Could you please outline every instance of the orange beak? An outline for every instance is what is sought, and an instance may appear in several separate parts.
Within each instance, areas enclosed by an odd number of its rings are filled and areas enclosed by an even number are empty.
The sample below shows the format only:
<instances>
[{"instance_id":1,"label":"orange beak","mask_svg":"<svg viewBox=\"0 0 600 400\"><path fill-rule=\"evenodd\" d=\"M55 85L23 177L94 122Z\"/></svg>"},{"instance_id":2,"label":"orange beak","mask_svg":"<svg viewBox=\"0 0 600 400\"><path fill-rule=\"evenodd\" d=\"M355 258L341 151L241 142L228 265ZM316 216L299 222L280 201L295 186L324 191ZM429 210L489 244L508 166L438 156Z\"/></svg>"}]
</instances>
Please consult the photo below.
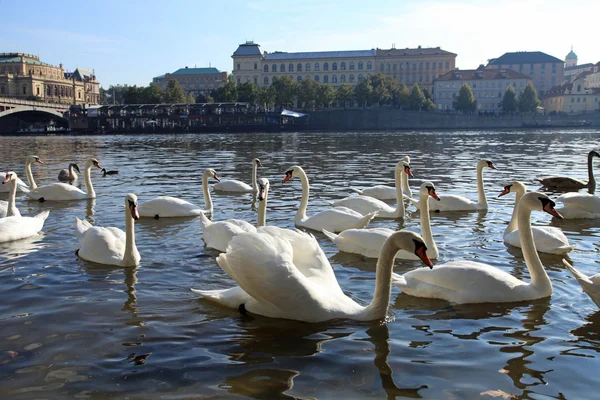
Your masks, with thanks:
<instances>
[{"instance_id":1,"label":"orange beak","mask_svg":"<svg viewBox=\"0 0 600 400\"><path fill-rule=\"evenodd\" d=\"M284 176L283 183L284 183L291 179L292 178L292 174L290 173L286 173L285 178Z\"/></svg>"},{"instance_id":2,"label":"orange beak","mask_svg":"<svg viewBox=\"0 0 600 400\"><path fill-rule=\"evenodd\" d=\"M500 197L506 195L510 193L510 189L508 188L504 188L504 190L497 196Z\"/></svg>"},{"instance_id":3,"label":"orange beak","mask_svg":"<svg viewBox=\"0 0 600 400\"><path fill-rule=\"evenodd\" d=\"M215 173L213 177L217 182L220 182L220 180L217 174Z\"/></svg>"},{"instance_id":4,"label":"orange beak","mask_svg":"<svg viewBox=\"0 0 600 400\"><path fill-rule=\"evenodd\" d=\"M425 247L419 247L415 252L415 253L421 260L421 261L431 269L433 268L433 264L427 255Z\"/></svg>"},{"instance_id":5,"label":"orange beak","mask_svg":"<svg viewBox=\"0 0 600 400\"><path fill-rule=\"evenodd\" d=\"M410 177L414 177L411 171L410 167L405 167L405 169L404 170L406 174Z\"/></svg>"},{"instance_id":6,"label":"orange beak","mask_svg":"<svg viewBox=\"0 0 600 400\"><path fill-rule=\"evenodd\" d=\"M544 207L544 211L548 213L556 218L560 219L560 220L564 219L562 215L549 203Z\"/></svg>"},{"instance_id":7,"label":"orange beak","mask_svg":"<svg viewBox=\"0 0 600 400\"><path fill-rule=\"evenodd\" d=\"M132 216L134 220L138 220L139 219L139 215L137 207L135 204L130 206L130 211Z\"/></svg>"},{"instance_id":8,"label":"orange beak","mask_svg":"<svg viewBox=\"0 0 600 400\"><path fill-rule=\"evenodd\" d=\"M434 189L432 189L429 191L429 195L433 198L439 201L441 200L437 194L436 193Z\"/></svg>"},{"instance_id":9,"label":"orange beak","mask_svg":"<svg viewBox=\"0 0 600 400\"><path fill-rule=\"evenodd\" d=\"M44 164L44 162L40 161L42 160L36 159L36 162L42 164Z\"/></svg>"},{"instance_id":10,"label":"orange beak","mask_svg":"<svg viewBox=\"0 0 600 400\"><path fill-rule=\"evenodd\" d=\"M2 183L3 184L4 184L10 181L11 177L11 175L6 175Z\"/></svg>"}]
</instances>

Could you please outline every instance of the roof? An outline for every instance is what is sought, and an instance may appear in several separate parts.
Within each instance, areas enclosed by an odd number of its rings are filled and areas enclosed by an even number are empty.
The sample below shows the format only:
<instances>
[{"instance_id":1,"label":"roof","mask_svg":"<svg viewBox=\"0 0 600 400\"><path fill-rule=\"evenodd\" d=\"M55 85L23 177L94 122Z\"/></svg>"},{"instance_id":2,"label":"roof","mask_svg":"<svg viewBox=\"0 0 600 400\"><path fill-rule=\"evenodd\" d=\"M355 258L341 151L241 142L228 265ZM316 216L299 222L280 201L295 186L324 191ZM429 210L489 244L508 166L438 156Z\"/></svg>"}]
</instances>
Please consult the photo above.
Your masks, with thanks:
<instances>
[{"instance_id":1,"label":"roof","mask_svg":"<svg viewBox=\"0 0 600 400\"><path fill-rule=\"evenodd\" d=\"M247 41L246 43L242 44L239 45L235 52L234 52L232 57L235 56L262 56L262 50L260 49L260 45L255 43L252 41Z\"/></svg>"},{"instance_id":2,"label":"roof","mask_svg":"<svg viewBox=\"0 0 600 400\"><path fill-rule=\"evenodd\" d=\"M186 68L181 68L170 74L173 75L200 75L221 74L221 70L220 72L217 68L212 67L196 68L192 68L184 67Z\"/></svg>"},{"instance_id":3,"label":"roof","mask_svg":"<svg viewBox=\"0 0 600 400\"><path fill-rule=\"evenodd\" d=\"M558 86L556 86L545 92L545 93L542 97L542 98L546 98L560 96L564 95L567 91L571 91L573 86L573 82L569 82Z\"/></svg>"},{"instance_id":4,"label":"roof","mask_svg":"<svg viewBox=\"0 0 600 400\"><path fill-rule=\"evenodd\" d=\"M567 54L566 59L576 59L578 58L576 54L574 52L572 48L571 47L571 51Z\"/></svg>"},{"instance_id":5,"label":"roof","mask_svg":"<svg viewBox=\"0 0 600 400\"><path fill-rule=\"evenodd\" d=\"M93 80L93 73L88 69L80 68L76 68L76 70L72 72L66 72L65 71L64 76L66 79L70 79L74 78L79 81L88 81Z\"/></svg>"},{"instance_id":6,"label":"roof","mask_svg":"<svg viewBox=\"0 0 600 400\"><path fill-rule=\"evenodd\" d=\"M284 52L264 53L264 59L269 61L282 60L311 59L336 58L350 58L371 57L375 56L376 51L374 50L360 50L338 51L305 52L300 52L290 53Z\"/></svg>"},{"instance_id":7,"label":"roof","mask_svg":"<svg viewBox=\"0 0 600 400\"><path fill-rule=\"evenodd\" d=\"M448 81L471 80L483 80L506 79L532 79L528 76L510 69L478 69L474 70L451 70L435 80L438 81ZM461 73L459 78L456 73ZM502 75L504 71L506 74Z\"/></svg>"},{"instance_id":8,"label":"roof","mask_svg":"<svg viewBox=\"0 0 600 400\"><path fill-rule=\"evenodd\" d=\"M21 63L21 56L24 62L28 64L38 65L45 66L53 66L51 65L40 61L38 56L22 53L0 53L0 63Z\"/></svg>"},{"instance_id":9,"label":"roof","mask_svg":"<svg viewBox=\"0 0 600 400\"><path fill-rule=\"evenodd\" d=\"M564 70L565 72L579 69L583 69L587 68L591 69L594 65L595 64L589 63L585 64L582 64L573 66L565 67Z\"/></svg>"},{"instance_id":10,"label":"roof","mask_svg":"<svg viewBox=\"0 0 600 400\"><path fill-rule=\"evenodd\" d=\"M456 54L440 49L440 47L430 48L421 48L420 46L417 48L395 49L376 49L376 57L395 56L418 56L445 55L456 56Z\"/></svg>"},{"instance_id":11,"label":"roof","mask_svg":"<svg viewBox=\"0 0 600 400\"><path fill-rule=\"evenodd\" d=\"M495 59L490 59L489 63L494 65L509 64L521 64L552 63L562 63L564 61L539 51L531 52L521 51L523 52L516 52L506 53L500 57Z\"/></svg>"}]
</instances>

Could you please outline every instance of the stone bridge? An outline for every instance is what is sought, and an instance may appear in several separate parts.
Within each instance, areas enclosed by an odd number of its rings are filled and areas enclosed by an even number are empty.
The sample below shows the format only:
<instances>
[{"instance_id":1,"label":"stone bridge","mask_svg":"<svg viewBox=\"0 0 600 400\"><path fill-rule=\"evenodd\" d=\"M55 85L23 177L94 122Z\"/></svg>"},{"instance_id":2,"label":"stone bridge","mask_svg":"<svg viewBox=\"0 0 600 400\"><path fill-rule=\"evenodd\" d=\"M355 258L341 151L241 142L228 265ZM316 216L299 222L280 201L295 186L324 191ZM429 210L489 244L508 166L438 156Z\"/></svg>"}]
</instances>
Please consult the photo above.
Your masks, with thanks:
<instances>
[{"instance_id":1,"label":"stone bridge","mask_svg":"<svg viewBox=\"0 0 600 400\"><path fill-rule=\"evenodd\" d=\"M65 119L64 114L68 109L69 105L53 103L48 103L35 101L31 101L9 98L0 97L0 119L6 116L13 114L25 112L41 112L58 118Z\"/></svg>"}]
</instances>

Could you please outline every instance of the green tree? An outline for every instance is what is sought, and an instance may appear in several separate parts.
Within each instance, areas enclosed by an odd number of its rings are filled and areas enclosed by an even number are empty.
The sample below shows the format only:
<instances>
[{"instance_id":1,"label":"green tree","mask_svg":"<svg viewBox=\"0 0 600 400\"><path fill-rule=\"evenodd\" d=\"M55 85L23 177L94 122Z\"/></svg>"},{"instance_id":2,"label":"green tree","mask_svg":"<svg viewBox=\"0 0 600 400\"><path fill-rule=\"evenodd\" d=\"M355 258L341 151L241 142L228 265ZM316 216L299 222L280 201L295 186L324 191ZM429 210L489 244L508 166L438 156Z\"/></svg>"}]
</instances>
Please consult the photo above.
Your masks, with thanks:
<instances>
[{"instance_id":1,"label":"green tree","mask_svg":"<svg viewBox=\"0 0 600 400\"><path fill-rule=\"evenodd\" d=\"M430 111L435 109L436 108L435 104L431 98L428 98L423 105L422 109L426 111Z\"/></svg>"},{"instance_id":2,"label":"green tree","mask_svg":"<svg viewBox=\"0 0 600 400\"><path fill-rule=\"evenodd\" d=\"M518 107L518 103L516 95L514 90L512 86L509 86L506 90L503 97L502 104L502 111L511 113L517 111Z\"/></svg>"},{"instance_id":3,"label":"green tree","mask_svg":"<svg viewBox=\"0 0 600 400\"><path fill-rule=\"evenodd\" d=\"M320 85L314 80L310 78L302 80L298 86L297 97L298 105L302 104L306 108L312 108L317 100L317 96Z\"/></svg>"},{"instance_id":4,"label":"green tree","mask_svg":"<svg viewBox=\"0 0 600 400\"><path fill-rule=\"evenodd\" d=\"M328 107L335 101L336 97L336 92L334 88L329 84L321 84L317 91L317 103L323 105L324 107Z\"/></svg>"},{"instance_id":5,"label":"green tree","mask_svg":"<svg viewBox=\"0 0 600 400\"><path fill-rule=\"evenodd\" d=\"M520 112L536 112L539 105L540 105L540 101L538 97L535 89L531 83L528 83L523 92L519 95L519 99L518 104Z\"/></svg>"},{"instance_id":6,"label":"green tree","mask_svg":"<svg viewBox=\"0 0 600 400\"><path fill-rule=\"evenodd\" d=\"M241 84L237 87L237 91L238 95L237 97L237 101L242 102L246 102L252 104L256 104L258 98L259 90L257 86L251 82L248 81Z\"/></svg>"},{"instance_id":7,"label":"green tree","mask_svg":"<svg viewBox=\"0 0 600 400\"><path fill-rule=\"evenodd\" d=\"M298 91L298 84L290 77L286 75L281 77L274 77L272 85L275 91L275 103L279 105L286 106L293 103L297 95Z\"/></svg>"},{"instance_id":8,"label":"green tree","mask_svg":"<svg viewBox=\"0 0 600 400\"><path fill-rule=\"evenodd\" d=\"M201 93L196 97L196 103L210 103L214 102L214 100L209 94L205 94Z\"/></svg>"},{"instance_id":9,"label":"green tree","mask_svg":"<svg viewBox=\"0 0 600 400\"><path fill-rule=\"evenodd\" d=\"M267 111L269 109L271 105L275 103L276 96L275 89L274 87L264 87L259 89L258 93L258 97L257 99L259 104L263 105L263 106Z\"/></svg>"},{"instance_id":10,"label":"green tree","mask_svg":"<svg viewBox=\"0 0 600 400\"><path fill-rule=\"evenodd\" d=\"M370 81L373 88L372 94L371 103L377 103L381 106L391 103L393 99L393 93L397 85L395 81L390 77L384 75L380 73L375 75L368 78Z\"/></svg>"},{"instance_id":11,"label":"green tree","mask_svg":"<svg viewBox=\"0 0 600 400\"><path fill-rule=\"evenodd\" d=\"M195 98L192 93L188 93L186 100L187 104L194 104L195 102Z\"/></svg>"},{"instance_id":12,"label":"green tree","mask_svg":"<svg viewBox=\"0 0 600 400\"><path fill-rule=\"evenodd\" d=\"M396 108L409 109L410 107L410 100L409 102L410 94L410 90L403 84L402 84L395 88L392 94L392 102Z\"/></svg>"},{"instance_id":13,"label":"green tree","mask_svg":"<svg viewBox=\"0 0 600 400\"><path fill-rule=\"evenodd\" d=\"M164 102L164 95L165 95L163 91L160 87L156 85L151 84L143 89L142 98L142 104L159 104Z\"/></svg>"},{"instance_id":14,"label":"green tree","mask_svg":"<svg viewBox=\"0 0 600 400\"><path fill-rule=\"evenodd\" d=\"M232 76L229 76L228 80L220 87L211 91L211 95L215 100L217 102L236 102L238 99L238 91L237 86Z\"/></svg>"},{"instance_id":15,"label":"green tree","mask_svg":"<svg viewBox=\"0 0 600 400\"><path fill-rule=\"evenodd\" d=\"M178 81L174 80L170 80L167 84L165 96L165 102L169 104L185 103L186 99L186 94L180 85Z\"/></svg>"},{"instance_id":16,"label":"green tree","mask_svg":"<svg viewBox=\"0 0 600 400\"><path fill-rule=\"evenodd\" d=\"M143 88L139 88L135 85L133 86L128 86L125 90L123 96L123 104L141 104L143 103L142 98L143 92Z\"/></svg>"},{"instance_id":17,"label":"green tree","mask_svg":"<svg viewBox=\"0 0 600 400\"><path fill-rule=\"evenodd\" d=\"M373 97L373 87L370 79L365 79L358 83L354 89L354 95L358 103L363 109L367 106L371 104L371 101Z\"/></svg>"},{"instance_id":18,"label":"green tree","mask_svg":"<svg viewBox=\"0 0 600 400\"><path fill-rule=\"evenodd\" d=\"M476 110L477 104L472 91L469 85L464 82L460 89L457 97L453 103L454 109L465 112L473 112Z\"/></svg>"},{"instance_id":19,"label":"green tree","mask_svg":"<svg viewBox=\"0 0 600 400\"><path fill-rule=\"evenodd\" d=\"M344 109L346 108L346 104L349 103L353 102L354 98L354 91L351 85L347 84L348 83L343 83L343 84L339 86L336 92L335 97L336 95L336 100L338 103L343 105Z\"/></svg>"},{"instance_id":20,"label":"green tree","mask_svg":"<svg viewBox=\"0 0 600 400\"><path fill-rule=\"evenodd\" d=\"M410 109L415 110L421 110L424 106L426 102L426 99L420 87L416 83L412 88L410 92L409 99L409 105Z\"/></svg>"},{"instance_id":21,"label":"green tree","mask_svg":"<svg viewBox=\"0 0 600 400\"><path fill-rule=\"evenodd\" d=\"M427 88L424 88L423 91L423 93L426 99L430 99L433 100L433 99L429 92Z\"/></svg>"}]
</instances>

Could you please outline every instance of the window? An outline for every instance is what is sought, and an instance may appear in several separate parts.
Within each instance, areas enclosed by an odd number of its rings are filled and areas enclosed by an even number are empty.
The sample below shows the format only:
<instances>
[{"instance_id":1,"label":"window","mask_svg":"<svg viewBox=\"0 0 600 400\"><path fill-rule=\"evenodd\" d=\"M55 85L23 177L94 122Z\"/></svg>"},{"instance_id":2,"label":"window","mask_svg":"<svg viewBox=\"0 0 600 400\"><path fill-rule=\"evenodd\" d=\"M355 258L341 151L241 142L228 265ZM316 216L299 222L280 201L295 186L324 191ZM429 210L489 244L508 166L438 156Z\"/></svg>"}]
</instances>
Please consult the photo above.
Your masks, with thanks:
<instances>
[{"instance_id":1,"label":"window","mask_svg":"<svg viewBox=\"0 0 600 400\"><path fill-rule=\"evenodd\" d=\"M297 76L297 82L301 82L302 81L302 77L300 76L301 75Z\"/></svg>"},{"instance_id":2,"label":"window","mask_svg":"<svg viewBox=\"0 0 600 400\"><path fill-rule=\"evenodd\" d=\"M434 61L432 64L432 69L436 69L436 64Z\"/></svg>"},{"instance_id":3,"label":"window","mask_svg":"<svg viewBox=\"0 0 600 400\"><path fill-rule=\"evenodd\" d=\"M362 74L359 74L358 77L358 82L361 82L364 78Z\"/></svg>"},{"instance_id":4,"label":"window","mask_svg":"<svg viewBox=\"0 0 600 400\"><path fill-rule=\"evenodd\" d=\"M580 92L581 90L581 85L578 85L577 88L577 92Z\"/></svg>"},{"instance_id":5,"label":"window","mask_svg":"<svg viewBox=\"0 0 600 400\"><path fill-rule=\"evenodd\" d=\"M585 96L583 99L583 102L586 102L587 98Z\"/></svg>"},{"instance_id":6,"label":"window","mask_svg":"<svg viewBox=\"0 0 600 400\"><path fill-rule=\"evenodd\" d=\"M390 71L391 69L391 64L389 63L387 63L387 71Z\"/></svg>"},{"instance_id":7,"label":"window","mask_svg":"<svg viewBox=\"0 0 600 400\"><path fill-rule=\"evenodd\" d=\"M422 70L423 68L423 62L420 62L419 65L419 69Z\"/></svg>"},{"instance_id":8,"label":"window","mask_svg":"<svg viewBox=\"0 0 600 400\"><path fill-rule=\"evenodd\" d=\"M439 62L438 64L438 68L441 69L442 69L442 62Z\"/></svg>"},{"instance_id":9,"label":"window","mask_svg":"<svg viewBox=\"0 0 600 400\"><path fill-rule=\"evenodd\" d=\"M349 79L350 82L354 82L354 74L350 74Z\"/></svg>"},{"instance_id":10,"label":"window","mask_svg":"<svg viewBox=\"0 0 600 400\"><path fill-rule=\"evenodd\" d=\"M288 66L288 70L289 72L293 72L294 70L294 65L290 63Z\"/></svg>"},{"instance_id":11,"label":"window","mask_svg":"<svg viewBox=\"0 0 600 400\"><path fill-rule=\"evenodd\" d=\"M384 65L382 62L380 65L380 71L383 72L384 70Z\"/></svg>"},{"instance_id":12,"label":"window","mask_svg":"<svg viewBox=\"0 0 600 400\"><path fill-rule=\"evenodd\" d=\"M334 62L332 64L332 70L337 70L337 64L338 63Z\"/></svg>"},{"instance_id":13,"label":"window","mask_svg":"<svg viewBox=\"0 0 600 400\"><path fill-rule=\"evenodd\" d=\"M305 66L305 70L306 72L310 71L310 63L306 63Z\"/></svg>"},{"instance_id":14,"label":"window","mask_svg":"<svg viewBox=\"0 0 600 400\"><path fill-rule=\"evenodd\" d=\"M577 103L580 103L580 99L579 96L577 99Z\"/></svg>"},{"instance_id":15,"label":"window","mask_svg":"<svg viewBox=\"0 0 600 400\"><path fill-rule=\"evenodd\" d=\"M345 62L341 62L340 68L342 69L340 70L346 70L346 64Z\"/></svg>"},{"instance_id":16,"label":"window","mask_svg":"<svg viewBox=\"0 0 600 400\"><path fill-rule=\"evenodd\" d=\"M299 63L297 65L297 72L302 72L302 65L303 64Z\"/></svg>"},{"instance_id":17,"label":"window","mask_svg":"<svg viewBox=\"0 0 600 400\"><path fill-rule=\"evenodd\" d=\"M530 64L530 74L533 74L534 72L534 64Z\"/></svg>"},{"instance_id":18,"label":"window","mask_svg":"<svg viewBox=\"0 0 600 400\"><path fill-rule=\"evenodd\" d=\"M397 71L397 65L395 62L393 65L393 71Z\"/></svg>"},{"instance_id":19,"label":"window","mask_svg":"<svg viewBox=\"0 0 600 400\"><path fill-rule=\"evenodd\" d=\"M23 85L22 90L23 94L27 94L27 86ZM62 92L62 87L61 90Z\"/></svg>"},{"instance_id":20,"label":"window","mask_svg":"<svg viewBox=\"0 0 600 400\"><path fill-rule=\"evenodd\" d=\"M317 74L314 78L314 79L316 82L320 82L320 76L318 75Z\"/></svg>"},{"instance_id":21,"label":"window","mask_svg":"<svg viewBox=\"0 0 600 400\"><path fill-rule=\"evenodd\" d=\"M324 83L328 83L329 81L328 75L324 75L323 80Z\"/></svg>"},{"instance_id":22,"label":"window","mask_svg":"<svg viewBox=\"0 0 600 400\"><path fill-rule=\"evenodd\" d=\"M240 70L241 68L241 67L240 63L237 63L237 70Z\"/></svg>"},{"instance_id":23,"label":"window","mask_svg":"<svg viewBox=\"0 0 600 400\"><path fill-rule=\"evenodd\" d=\"M323 69L324 71L328 71L329 69L329 65L326 61L323 66Z\"/></svg>"},{"instance_id":24,"label":"window","mask_svg":"<svg viewBox=\"0 0 600 400\"><path fill-rule=\"evenodd\" d=\"M545 64L541 64L541 73L544 74L545 74L546 71L545 68L546 65Z\"/></svg>"},{"instance_id":25,"label":"window","mask_svg":"<svg viewBox=\"0 0 600 400\"><path fill-rule=\"evenodd\" d=\"M265 73L269 72L268 67L268 65L264 65L264 68L263 69Z\"/></svg>"},{"instance_id":26,"label":"window","mask_svg":"<svg viewBox=\"0 0 600 400\"><path fill-rule=\"evenodd\" d=\"M346 76L347 75L343 74L341 76L341 82L344 83L346 82Z\"/></svg>"},{"instance_id":27,"label":"window","mask_svg":"<svg viewBox=\"0 0 600 400\"><path fill-rule=\"evenodd\" d=\"M268 86L269 84L269 79L268 77L264 77L264 86Z\"/></svg>"},{"instance_id":28,"label":"window","mask_svg":"<svg viewBox=\"0 0 600 400\"><path fill-rule=\"evenodd\" d=\"M277 72L277 66L276 64L272 64L271 71L272 72Z\"/></svg>"},{"instance_id":29,"label":"window","mask_svg":"<svg viewBox=\"0 0 600 400\"><path fill-rule=\"evenodd\" d=\"M430 68L430 63L428 60L425 65L425 68L428 69Z\"/></svg>"},{"instance_id":30,"label":"window","mask_svg":"<svg viewBox=\"0 0 600 400\"><path fill-rule=\"evenodd\" d=\"M78 94L78 98L81 99L81 93L79 90Z\"/></svg>"},{"instance_id":31,"label":"window","mask_svg":"<svg viewBox=\"0 0 600 400\"><path fill-rule=\"evenodd\" d=\"M368 61L367 64L367 70L371 70L372 69L372 65L371 61ZM358 68L361 69L363 68Z\"/></svg>"},{"instance_id":32,"label":"window","mask_svg":"<svg viewBox=\"0 0 600 400\"><path fill-rule=\"evenodd\" d=\"M417 66L417 64L416 63L412 63L412 69L415 70L416 70Z\"/></svg>"},{"instance_id":33,"label":"window","mask_svg":"<svg viewBox=\"0 0 600 400\"><path fill-rule=\"evenodd\" d=\"M254 70L257 70L258 68L258 64L256 63L254 63Z\"/></svg>"},{"instance_id":34,"label":"window","mask_svg":"<svg viewBox=\"0 0 600 400\"><path fill-rule=\"evenodd\" d=\"M281 64L280 67L280 72L285 72L285 64Z\"/></svg>"},{"instance_id":35,"label":"window","mask_svg":"<svg viewBox=\"0 0 600 400\"><path fill-rule=\"evenodd\" d=\"M254 77L253 81L256 86L258 83L258 78L256 77Z\"/></svg>"},{"instance_id":36,"label":"window","mask_svg":"<svg viewBox=\"0 0 600 400\"><path fill-rule=\"evenodd\" d=\"M332 77L332 83L337 83L337 75L334 74Z\"/></svg>"},{"instance_id":37,"label":"window","mask_svg":"<svg viewBox=\"0 0 600 400\"><path fill-rule=\"evenodd\" d=\"M316 62L314 66L314 71L318 71L320 70L320 66L318 62Z\"/></svg>"},{"instance_id":38,"label":"window","mask_svg":"<svg viewBox=\"0 0 600 400\"><path fill-rule=\"evenodd\" d=\"M355 65L353 61L351 61L349 65L349 69L352 70L356 69L355 68ZM359 66L360 66L362 62L359 62Z\"/></svg>"}]
</instances>

